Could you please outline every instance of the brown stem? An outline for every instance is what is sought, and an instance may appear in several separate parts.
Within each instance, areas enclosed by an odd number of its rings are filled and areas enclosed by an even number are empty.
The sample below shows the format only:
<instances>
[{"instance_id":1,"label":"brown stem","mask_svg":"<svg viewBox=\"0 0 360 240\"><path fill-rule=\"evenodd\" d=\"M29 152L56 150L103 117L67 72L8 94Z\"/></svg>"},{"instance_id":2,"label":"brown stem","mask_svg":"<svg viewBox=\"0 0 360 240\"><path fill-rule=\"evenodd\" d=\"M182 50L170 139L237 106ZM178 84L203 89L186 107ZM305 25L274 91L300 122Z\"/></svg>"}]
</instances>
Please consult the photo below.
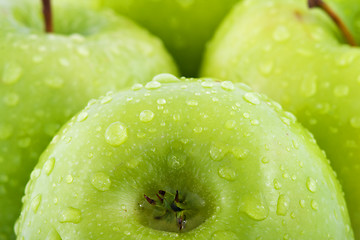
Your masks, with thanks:
<instances>
[{"instance_id":1,"label":"brown stem","mask_svg":"<svg viewBox=\"0 0 360 240\"><path fill-rule=\"evenodd\" d=\"M355 40L349 30L335 12L331 9L329 5L328 5L322 0L308 0L308 4L309 8L315 8L317 7L325 11L332 19L336 24L344 36L350 46L356 46L357 45Z\"/></svg>"},{"instance_id":2,"label":"brown stem","mask_svg":"<svg viewBox=\"0 0 360 240\"><path fill-rule=\"evenodd\" d=\"M44 18L45 26L45 32L47 33L51 33L53 32L52 15L51 4L51 0L42 0L42 4L43 8L42 10Z\"/></svg>"}]
</instances>

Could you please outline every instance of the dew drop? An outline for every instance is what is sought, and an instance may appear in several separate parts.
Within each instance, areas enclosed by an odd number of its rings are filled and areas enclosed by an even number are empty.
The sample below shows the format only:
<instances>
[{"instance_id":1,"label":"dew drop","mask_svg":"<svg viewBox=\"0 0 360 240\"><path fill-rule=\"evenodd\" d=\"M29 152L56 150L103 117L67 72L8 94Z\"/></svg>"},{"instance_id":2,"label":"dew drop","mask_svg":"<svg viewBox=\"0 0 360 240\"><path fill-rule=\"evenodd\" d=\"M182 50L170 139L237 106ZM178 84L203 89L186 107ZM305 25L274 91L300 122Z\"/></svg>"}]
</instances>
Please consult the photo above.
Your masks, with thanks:
<instances>
[{"instance_id":1,"label":"dew drop","mask_svg":"<svg viewBox=\"0 0 360 240\"><path fill-rule=\"evenodd\" d=\"M335 86L334 90L334 94L336 97L340 97L347 96L349 93L349 87L346 85L339 85Z\"/></svg>"},{"instance_id":2,"label":"dew drop","mask_svg":"<svg viewBox=\"0 0 360 240\"><path fill-rule=\"evenodd\" d=\"M311 75L313 76L306 76L303 80L300 87L300 91L304 97L310 97L314 95L317 91L317 78L319 78L315 75Z\"/></svg>"},{"instance_id":3,"label":"dew drop","mask_svg":"<svg viewBox=\"0 0 360 240\"><path fill-rule=\"evenodd\" d=\"M290 35L290 33L287 27L283 26L279 26L274 30L273 35L273 39L278 42L282 42L288 39L289 39Z\"/></svg>"},{"instance_id":4,"label":"dew drop","mask_svg":"<svg viewBox=\"0 0 360 240\"><path fill-rule=\"evenodd\" d=\"M354 128L360 128L360 117L356 116L357 117L352 117L350 120L350 125ZM1 138L1 130L0 131L0 140ZM1 126L0 128L1 129Z\"/></svg>"},{"instance_id":5,"label":"dew drop","mask_svg":"<svg viewBox=\"0 0 360 240\"><path fill-rule=\"evenodd\" d=\"M250 194L246 194L242 196L241 197L239 204L239 210L245 213L251 218L257 221L261 221L267 218L269 210L268 209L265 199L263 195L259 193L254 193Z\"/></svg>"},{"instance_id":6,"label":"dew drop","mask_svg":"<svg viewBox=\"0 0 360 240\"><path fill-rule=\"evenodd\" d=\"M217 231L213 233L211 237L211 240L239 240L238 236L233 232L229 231Z\"/></svg>"},{"instance_id":7,"label":"dew drop","mask_svg":"<svg viewBox=\"0 0 360 240\"><path fill-rule=\"evenodd\" d=\"M161 83L157 81L153 81L155 80L149 82L145 85L145 89L157 89L161 87Z\"/></svg>"},{"instance_id":8,"label":"dew drop","mask_svg":"<svg viewBox=\"0 0 360 240\"><path fill-rule=\"evenodd\" d=\"M175 114L173 114L173 120L175 121L179 121L181 119L181 115L177 113Z\"/></svg>"},{"instance_id":9,"label":"dew drop","mask_svg":"<svg viewBox=\"0 0 360 240\"><path fill-rule=\"evenodd\" d=\"M269 159L266 157L262 157L261 160L261 162L265 164L269 163Z\"/></svg>"},{"instance_id":10,"label":"dew drop","mask_svg":"<svg viewBox=\"0 0 360 240\"><path fill-rule=\"evenodd\" d=\"M3 98L4 103L7 105L13 107L11 106L15 106L17 105L19 101L19 97L18 94L14 93L7 93Z\"/></svg>"},{"instance_id":11,"label":"dew drop","mask_svg":"<svg viewBox=\"0 0 360 240\"><path fill-rule=\"evenodd\" d=\"M88 115L89 114L85 111L82 111L77 117L77 121L80 122L82 122L87 119Z\"/></svg>"},{"instance_id":12,"label":"dew drop","mask_svg":"<svg viewBox=\"0 0 360 240\"><path fill-rule=\"evenodd\" d=\"M157 102L159 105L165 105L166 103L166 99L162 98L160 99L158 99Z\"/></svg>"},{"instance_id":13,"label":"dew drop","mask_svg":"<svg viewBox=\"0 0 360 240\"><path fill-rule=\"evenodd\" d=\"M52 229L47 236L45 240L62 240L62 239L59 234L55 229Z\"/></svg>"},{"instance_id":14,"label":"dew drop","mask_svg":"<svg viewBox=\"0 0 360 240\"><path fill-rule=\"evenodd\" d=\"M150 122L152 119L153 121L153 119L155 115L151 110L145 110L141 112L139 116L140 121L145 122Z\"/></svg>"},{"instance_id":15,"label":"dew drop","mask_svg":"<svg viewBox=\"0 0 360 240\"><path fill-rule=\"evenodd\" d=\"M226 150L225 147L220 146L216 144L212 144L212 145L209 152L210 154L211 159L216 160L214 161L219 161L223 159L227 152L227 148Z\"/></svg>"},{"instance_id":16,"label":"dew drop","mask_svg":"<svg viewBox=\"0 0 360 240\"><path fill-rule=\"evenodd\" d=\"M135 83L132 87L131 89L135 91L139 90L143 88L143 85L139 83Z\"/></svg>"},{"instance_id":17,"label":"dew drop","mask_svg":"<svg viewBox=\"0 0 360 240\"><path fill-rule=\"evenodd\" d=\"M67 175L65 178L65 182L69 184L71 184L73 181L73 176L71 175Z\"/></svg>"},{"instance_id":18,"label":"dew drop","mask_svg":"<svg viewBox=\"0 0 360 240\"><path fill-rule=\"evenodd\" d=\"M105 97L101 98L100 102L101 104L105 104L111 102L113 98L113 97L109 95L107 96L103 96Z\"/></svg>"},{"instance_id":19,"label":"dew drop","mask_svg":"<svg viewBox=\"0 0 360 240\"><path fill-rule=\"evenodd\" d=\"M319 206L316 200L312 200L311 203L311 208L316 211L317 209L318 211Z\"/></svg>"},{"instance_id":20,"label":"dew drop","mask_svg":"<svg viewBox=\"0 0 360 240\"><path fill-rule=\"evenodd\" d=\"M204 80L201 84L202 87L207 88L212 88L214 86L214 82L211 80Z\"/></svg>"},{"instance_id":21,"label":"dew drop","mask_svg":"<svg viewBox=\"0 0 360 240\"><path fill-rule=\"evenodd\" d=\"M93 175L91 179L91 183L94 187L95 188L100 191L106 191L110 189L111 183L110 177L106 174L102 172L98 172Z\"/></svg>"},{"instance_id":22,"label":"dew drop","mask_svg":"<svg viewBox=\"0 0 360 240\"><path fill-rule=\"evenodd\" d=\"M90 55L90 54L89 50L85 47L83 46L79 46L78 48L77 46L76 52L80 55L85 57Z\"/></svg>"},{"instance_id":23,"label":"dew drop","mask_svg":"<svg viewBox=\"0 0 360 240\"><path fill-rule=\"evenodd\" d=\"M39 195L35 196L31 202L31 207L34 213L36 213L38 209L41 202L41 194L37 194Z\"/></svg>"},{"instance_id":24,"label":"dew drop","mask_svg":"<svg viewBox=\"0 0 360 240\"><path fill-rule=\"evenodd\" d=\"M305 200L300 200L299 203L301 207L301 208L305 208L305 202L306 204Z\"/></svg>"},{"instance_id":25,"label":"dew drop","mask_svg":"<svg viewBox=\"0 0 360 240\"><path fill-rule=\"evenodd\" d=\"M49 176L53 170L54 168L55 163L55 159L56 158L52 157L46 161L43 168L45 173L45 174Z\"/></svg>"},{"instance_id":26,"label":"dew drop","mask_svg":"<svg viewBox=\"0 0 360 240\"><path fill-rule=\"evenodd\" d=\"M260 124L260 121L256 119L252 119L251 121L250 119L250 124L254 126L256 126Z\"/></svg>"},{"instance_id":27,"label":"dew drop","mask_svg":"<svg viewBox=\"0 0 360 240\"><path fill-rule=\"evenodd\" d=\"M13 127L11 125L5 124L0 124L0 140L4 140L9 138L12 135L13 131Z\"/></svg>"},{"instance_id":28,"label":"dew drop","mask_svg":"<svg viewBox=\"0 0 360 240\"><path fill-rule=\"evenodd\" d=\"M65 209L60 213L60 214L58 218L59 222L62 223L79 223L81 220L81 211L78 209L70 207L69 207Z\"/></svg>"},{"instance_id":29,"label":"dew drop","mask_svg":"<svg viewBox=\"0 0 360 240\"><path fill-rule=\"evenodd\" d=\"M309 177L308 177L306 181L306 186L309 191L313 193L316 192L317 188L316 182L313 178Z\"/></svg>"},{"instance_id":30,"label":"dew drop","mask_svg":"<svg viewBox=\"0 0 360 240\"><path fill-rule=\"evenodd\" d=\"M122 122L115 122L111 124L110 124L105 133L105 139L107 143L114 147L119 146L124 143L127 139L128 138L127 129Z\"/></svg>"},{"instance_id":31,"label":"dew drop","mask_svg":"<svg viewBox=\"0 0 360 240\"><path fill-rule=\"evenodd\" d=\"M244 97L244 100L252 104L256 105L260 104L260 100L258 96L255 93L249 92L245 94L244 93L243 99Z\"/></svg>"},{"instance_id":32,"label":"dew drop","mask_svg":"<svg viewBox=\"0 0 360 240\"><path fill-rule=\"evenodd\" d=\"M225 166L227 167L220 167L218 170L218 175L222 178L229 181L234 181L236 177L236 172L232 168Z\"/></svg>"},{"instance_id":33,"label":"dew drop","mask_svg":"<svg viewBox=\"0 0 360 240\"><path fill-rule=\"evenodd\" d=\"M266 62L261 62L259 65L259 70L261 74L265 76L269 75L272 71L273 67L273 62L271 61L264 61Z\"/></svg>"},{"instance_id":34,"label":"dew drop","mask_svg":"<svg viewBox=\"0 0 360 240\"><path fill-rule=\"evenodd\" d=\"M239 147L236 147L232 148L231 152L234 156L236 158L240 160L245 159L247 156L249 151L246 149L244 149Z\"/></svg>"},{"instance_id":35,"label":"dew drop","mask_svg":"<svg viewBox=\"0 0 360 240\"><path fill-rule=\"evenodd\" d=\"M62 87L64 85L64 81L61 77L57 76L53 76L51 77L45 78L44 83L45 81L45 84L51 88L57 89Z\"/></svg>"},{"instance_id":36,"label":"dew drop","mask_svg":"<svg viewBox=\"0 0 360 240\"><path fill-rule=\"evenodd\" d=\"M168 83L179 82L180 80L180 79L173 75L168 73L163 73L159 74L153 77L152 81L158 82L161 83Z\"/></svg>"},{"instance_id":37,"label":"dew drop","mask_svg":"<svg viewBox=\"0 0 360 240\"><path fill-rule=\"evenodd\" d=\"M282 186L278 179L276 177L273 182L274 183L274 187L276 190L280 190L282 187Z\"/></svg>"},{"instance_id":38,"label":"dew drop","mask_svg":"<svg viewBox=\"0 0 360 240\"><path fill-rule=\"evenodd\" d=\"M167 162L169 167L173 169L178 169L182 168L185 164L187 158L186 155L182 152L174 152L176 153L172 153L167 156Z\"/></svg>"},{"instance_id":39,"label":"dew drop","mask_svg":"<svg viewBox=\"0 0 360 240\"><path fill-rule=\"evenodd\" d=\"M223 88L225 90L231 91L235 89L234 84L230 81L224 81L222 82L221 83L221 88Z\"/></svg>"},{"instance_id":40,"label":"dew drop","mask_svg":"<svg viewBox=\"0 0 360 240\"><path fill-rule=\"evenodd\" d=\"M197 106L198 105L198 101L194 100L187 100L186 103L188 106Z\"/></svg>"},{"instance_id":41,"label":"dew drop","mask_svg":"<svg viewBox=\"0 0 360 240\"><path fill-rule=\"evenodd\" d=\"M203 128L199 126L196 127L192 130L196 133L200 133L203 132Z\"/></svg>"},{"instance_id":42,"label":"dew drop","mask_svg":"<svg viewBox=\"0 0 360 240\"><path fill-rule=\"evenodd\" d=\"M22 74L22 70L21 66L16 63L9 63L7 64L6 64L3 71L2 82L9 85L16 83L18 81Z\"/></svg>"},{"instance_id":43,"label":"dew drop","mask_svg":"<svg viewBox=\"0 0 360 240\"><path fill-rule=\"evenodd\" d=\"M64 66L65 67L71 66L70 65L70 63L68 59L64 58L60 58L59 61L60 65Z\"/></svg>"},{"instance_id":44,"label":"dew drop","mask_svg":"<svg viewBox=\"0 0 360 240\"><path fill-rule=\"evenodd\" d=\"M290 200L286 195L280 194L278 199L277 206L277 215L285 216L287 213L289 208Z\"/></svg>"},{"instance_id":45,"label":"dew drop","mask_svg":"<svg viewBox=\"0 0 360 240\"><path fill-rule=\"evenodd\" d=\"M229 129L233 129L235 127L236 123L236 121L234 120L227 120L225 123L225 128Z\"/></svg>"},{"instance_id":46,"label":"dew drop","mask_svg":"<svg viewBox=\"0 0 360 240\"><path fill-rule=\"evenodd\" d=\"M129 168L136 168L139 164L139 163L143 161L142 157L135 157L131 159L130 159L126 162L126 166Z\"/></svg>"}]
</instances>

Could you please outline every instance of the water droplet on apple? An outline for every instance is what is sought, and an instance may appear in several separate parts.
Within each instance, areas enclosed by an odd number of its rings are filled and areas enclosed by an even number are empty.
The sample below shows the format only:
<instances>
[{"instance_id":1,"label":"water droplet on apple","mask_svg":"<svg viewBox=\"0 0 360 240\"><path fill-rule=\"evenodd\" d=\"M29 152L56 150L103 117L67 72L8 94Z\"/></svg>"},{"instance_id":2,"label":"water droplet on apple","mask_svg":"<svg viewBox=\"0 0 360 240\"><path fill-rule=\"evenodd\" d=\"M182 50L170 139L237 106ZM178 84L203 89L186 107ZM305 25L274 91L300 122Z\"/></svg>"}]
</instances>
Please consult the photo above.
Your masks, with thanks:
<instances>
[{"instance_id":1,"label":"water droplet on apple","mask_svg":"<svg viewBox=\"0 0 360 240\"><path fill-rule=\"evenodd\" d=\"M165 105L166 103L166 99L162 98L160 99L158 99L157 102L159 105Z\"/></svg>"},{"instance_id":2,"label":"water droplet on apple","mask_svg":"<svg viewBox=\"0 0 360 240\"><path fill-rule=\"evenodd\" d=\"M62 239L59 234L55 229L52 229L47 236L45 240L62 240Z\"/></svg>"},{"instance_id":3,"label":"water droplet on apple","mask_svg":"<svg viewBox=\"0 0 360 240\"><path fill-rule=\"evenodd\" d=\"M272 71L273 67L273 62L271 61L264 61L260 63L258 67L259 67L259 70L261 74L265 76L269 75Z\"/></svg>"},{"instance_id":4,"label":"water droplet on apple","mask_svg":"<svg viewBox=\"0 0 360 240\"><path fill-rule=\"evenodd\" d=\"M243 97L245 101L246 101L250 103L256 105L260 104L261 101L260 100L256 93L248 92L249 93L245 93Z\"/></svg>"},{"instance_id":5,"label":"water droplet on apple","mask_svg":"<svg viewBox=\"0 0 360 240\"><path fill-rule=\"evenodd\" d=\"M94 187L95 188L100 191L105 191L109 190L111 186L111 182L110 177L106 174L102 172L98 172L93 175L91 179L91 183Z\"/></svg>"},{"instance_id":6,"label":"water droplet on apple","mask_svg":"<svg viewBox=\"0 0 360 240\"><path fill-rule=\"evenodd\" d=\"M32 209L34 213L36 213L38 209L41 202L42 196L41 198L41 194L39 194L33 198L31 202L31 209Z\"/></svg>"},{"instance_id":7,"label":"water droplet on apple","mask_svg":"<svg viewBox=\"0 0 360 240\"><path fill-rule=\"evenodd\" d=\"M341 57L337 58L337 63L338 65L343 67L346 66L350 65L354 60L354 59L358 56L353 53L349 51L347 52L344 51L344 52Z\"/></svg>"},{"instance_id":8,"label":"water droplet on apple","mask_svg":"<svg viewBox=\"0 0 360 240\"><path fill-rule=\"evenodd\" d=\"M161 83L157 81L153 81L155 80L148 82L145 86L146 89L157 89L161 87Z\"/></svg>"},{"instance_id":9,"label":"water droplet on apple","mask_svg":"<svg viewBox=\"0 0 360 240\"><path fill-rule=\"evenodd\" d=\"M274 187L276 190L280 190L282 186L278 179L276 177L273 182L274 183Z\"/></svg>"},{"instance_id":10,"label":"water droplet on apple","mask_svg":"<svg viewBox=\"0 0 360 240\"><path fill-rule=\"evenodd\" d=\"M107 96L105 96L100 99L100 102L101 104L105 104L111 102L113 99L113 97L109 95Z\"/></svg>"},{"instance_id":11,"label":"water droplet on apple","mask_svg":"<svg viewBox=\"0 0 360 240\"><path fill-rule=\"evenodd\" d=\"M224 81L222 82L221 83L221 88L223 88L225 90L231 91L235 89L234 84L230 81Z\"/></svg>"},{"instance_id":12,"label":"water droplet on apple","mask_svg":"<svg viewBox=\"0 0 360 240\"><path fill-rule=\"evenodd\" d=\"M360 117L356 116L357 117L352 117L350 120L350 125L354 128L360 128ZM1 138L1 130L0 131L0 140ZM1 129L1 126L0 128Z\"/></svg>"},{"instance_id":13,"label":"water droplet on apple","mask_svg":"<svg viewBox=\"0 0 360 240\"><path fill-rule=\"evenodd\" d=\"M222 178L229 181L234 181L236 177L236 173L235 170L230 167L224 166L226 167L220 167L218 170L218 175Z\"/></svg>"},{"instance_id":14,"label":"water droplet on apple","mask_svg":"<svg viewBox=\"0 0 360 240\"><path fill-rule=\"evenodd\" d=\"M64 58L61 58L58 60L61 66L66 67L70 66L70 63L68 59Z\"/></svg>"},{"instance_id":15,"label":"water droplet on apple","mask_svg":"<svg viewBox=\"0 0 360 240\"><path fill-rule=\"evenodd\" d=\"M336 86L335 86L334 90L334 94L336 97L340 97L347 96L349 92L350 89L349 88L347 85L338 85Z\"/></svg>"},{"instance_id":16,"label":"water droplet on apple","mask_svg":"<svg viewBox=\"0 0 360 240\"><path fill-rule=\"evenodd\" d=\"M119 146L124 143L127 139L128 137L127 133L127 129L123 123L119 122L115 122L111 124L110 125L106 130L105 135L105 139L107 143L114 147Z\"/></svg>"},{"instance_id":17,"label":"water droplet on apple","mask_svg":"<svg viewBox=\"0 0 360 240\"><path fill-rule=\"evenodd\" d=\"M64 209L59 215L58 219L60 223L79 223L81 220L81 211L78 209L71 207L67 207L69 208Z\"/></svg>"},{"instance_id":18,"label":"water droplet on apple","mask_svg":"<svg viewBox=\"0 0 360 240\"><path fill-rule=\"evenodd\" d=\"M257 221L261 221L267 218L269 210L268 209L264 196L260 193L253 193L251 194L244 194L244 195L240 197L239 208L239 210L245 213L251 218Z\"/></svg>"},{"instance_id":19,"label":"water droplet on apple","mask_svg":"<svg viewBox=\"0 0 360 240\"><path fill-rule=\"evenodd\" d=\"M204 80L201 84L202 87L207 88L212 88L214 86L214 82L212 80L208 80L204 79Z\"/></svg>"},{"instance_id":20,"label":"water droplet on apple","mask_svg":"<svg viewBox=\"0 0 360 240\"><path fill-rule=\"evenodd\" d=\"M287 213L289 208L290 200L286 195L282 194L280 194L278 198L277 207L277 215L285 216Z\"/></svg>"},{"instance_id":21,"label":"water droplet on apple","mask_svg":"<svg viewBox=\"0 0 360 240\"><path fill-rule=\"evenodd\" d=\"M282 42L288 39L289 39L290 35L290 33L287 27L285 26L278 26L274 31L272 37L273 35L273 39L278 42Z\"/></svg>"},{"instance_id":22,"label":"water droplet on apple","mask_svg":"<svg viewBox=\"0 0 360 240\"><path fill-rule=\"evenodd\" d=\"M34 63L39 63L43 61L43 57L41 56L34 56L33 55L32 60Z\"/></svg>"},{"instance_id":23,"label":"water droplet on apple","mask_svg":"<svg viewBox=\"0 0 360 240\"><path fill-rule=\"evenodd\" d=\"M261 162L265 164L269 163L269 159L266 157L262 157L261 160Z\"/></svg>"},{"instance_id":24,"label":"water droplet on apple","mask_svg":"<svg viewBox=\"0 0 360 240\"><path fill-rule=\"evenodd\" d=\"M167 73L162 73L160 74L159 74L153 77L152 81L155 81L161 83L169 83L178 82L181 80L179 79L175 76L171 74Z\"/></svg>"},{"instance_id":25,"label":"water droplet on apple","mask_svg":"<svg viewBox=\"0 0 360 240\"><path fill-rule=\"evenodd\" d=\"M198 126L193 129L194 133L198 133L196 134L203 132L203 128L199 126Z\"/></svg>"},{"instance_id":26,"label":"water droplet on apple","mask_svg":"<svg viewBox=\"0 0 360 240\"><path fill-rule=\"evenodd\" d=\"M76 48L76 52L80 55L85 57L90 55L90 53L87 47L83 46L80 46Z\"/></svg>"},{"instance_id":27,"label":"water droplet on apple","mask_svg":"<svg viewBox=\"0 0 360 240\"><path fill-rule=\"evenodd\" d=\"M317 78L319 78L315 75L311 75L313 76L308 76L304 77L304 78L301 84L300 89L301 94L305 97L310 97L314 95L317 91Z\"/></svg>"},{"instance_id":28,"label":"water droplet on apple","mask_svg":"<svg viewBox=\"0 0 360 240\"><path fill-rule=\"evenodd\" d=\"M43 169L45 173L45 174L49 176L53 170L54 168L55 163L55 159L56 158L52 157L46 161L44 165Z\"/></svg>"},{"instance_id":29,"label":"water droplet on apple","mask_svg":"<svg viewBox=\"0 0 360 240\"><path fill-rule=\"evenodd\" d=\"M16 63L6 63L3 70L2 83L10 85L16 83L20 78L22 74L22 69L20 65Z\"/></svg>"},{"instance_id":30,"label":"water droplet on apple","mask_svg":"<svg viewBox=\"0 0 360 240\"><path fill-rule=\"evenodd\" d=\"M82 111L77 117L77 121L80 122L81 122L87 119L88 115L89 114L85 111Z\"/></svg>"},{"instance_id":31,"label":"water droplet on apple","mask_svg":"<svg viewBox=\"0 0 360 240\"><path fill-rule=\"evenodd\" d=\"M212 240L239 240L238 236L233 232L224 230L225 231L217 231L212 234L211 239Z\"/></svg>"},{"instance_id":32,"label":"water droplet on apple","mask_svg":"<svg viewBox=\"0 0 360 240\"><path fill-rule=\"evenodd\" d=\"M185 164L187 157L185 153L181 152L172 152L174 153L170 153L167 157L167 162L169 167L174 169L178 169L182 168Z\"/></svg>"},{"instance_id":33,"label":"water droplet on apple","mask_svg":"<svg viewBox=\"0 0 360 240\"><path fill-rule=\"evenodd\" d=\"M212 144L211 148L210 146L210 151L209 151L211 159L216 160L214 161L218 161L222 160L228 151L225 147L217 145L218 144Z\"/></svg>"},{"instance_id":34,"label":"water droplet on apple","mask_svg":"<svg viewBox=\"0 0 360 240\"><path fill-rule=\"evenodd\" d=\"M187 100L186 103L188 106L197 106L198 105L198 101L194 100Z\"/></svg>"},{"instance_id":35,"label":"water droplet on apple","mask_svg":"<svg viewBox=\"0 0 360 240\"><path fill-rule=\"evenodd\" d=\"M250 124L254 126L256 126L260 124L259 120L255 119L251 119L253 120L250 120Z\"/></svg>"},{"instance_id":36,"label":"water droplet on apple","mask_svg":"<svg viewBox=\"0 0 360 240\"><path fill-rule=\"evenodd\" d=\"M173 114L173 120L175 121L179 121L181 119L181 115L177 113Z\"/></svg>"},{"instance_id":37,"label":"water droplet on apple","mask_svg":"<svg viewBox=\"0 0 360 240\"><path fill-rule=\"evenodd\" d=\"M145 122L150 122L152 119L153 121L153 119L155 115L151 110L145 110L141 112L139 116L140 121Z\"/></svg>"},{"instance_id":38,"label":"water droplet on apple","mask_svg":"<svg viewBox=\"0 0 360 240\"><path fill-rule=\"evenodd\" d=\"M306 186L309 191L313 193L316 192L317 188L316 182L312 177L308 177L306 181Z\"/></svg>"},{"instance_id":39,"label":"water droplet on apple","mask_svg":"<svg viewBox=\"0 0 360 240\"><path fill-rule=\"evenodd\" d=\"M7 93L3 98L4 103L7 105L12 107L17 105L19 101L19 99L20 99L18 94L14 93Z\"/></svg>"},{"instance_id":40,"label":"water droplet on apple","mask_svg":"<svg viewBox=\"0 0 360 240\"><path fill-rule=\"evenodd\" d=\"M311 208L316 211L317 209L318 211L319 206L316 200L312 200L311 203Z\"/></svg>"},{"instance_id":41,"label":"water droplet on apple","mask_svg":"<svg viewBox=\"0 0 360 240\"><path fill-rule=\"evenodd\" d=\"M138 166L140 162L144 161L143 160L142 157L138 156L140 157L134 157L130 159L126 162L126 166L129 168L134 168Z\"/></svg>"},{"instance_id":42,"label":"water droplet on apple","mask_svg":"<svg viewBox=\"0 0 360 240\"><path fill-rule=\"evenodd\" d=\"M52 77L45 78L44 83L51 88L57 89L62 87L64 85L64 81L61 77L57 76L50 76Z\"/></svg>"},{"instance_id":43,"label":"water droplet on apple","mask_svg":"<svg viewBox=\"0 0 360 240\"><path fill-rule=\"evenodd\" d=\"M299 204L301 207L301 208L305 208L305 202L306 204L305 200L301 200L300 199Z\"/></svg>"},{"instance_id":44,"label":"water droplet on apple","mask_svg":"<svg viewBox=\"0 0 360 240\"><path fill-rule=\"evenodd\" d=\"M244 149L239 147L235 147L233 148L232 148L231 152L234 156L236 158L240 160L244 159L248 156L248 152L250 152L246 149Z\"/></svg>"},{"instance_id":45,"label":"water droplet on apple","mask_svg":"<svg viewBox=\"0 0 360 240\"><path fill-rule=\"evenodd\" d=\"M225 123L225 128L229 129L233 129L235 127L236 123L236 121L234 120L227 120Z\"/></svg>"},{"instance_id":46,"label":"water droplet on apple","mask_svg":"<svg viewBox=\"0 0 360 240\"><path fill-rule=\"evenodd\" d=\"M131 89L134 91L135 91L139 90L143 88L143 85L139 83L135 83L132 87Z\"/></svg>"},{"instance_id":47,"label":"water droplet on apple","mask_svg":"<svg viewBox=\"0 0 360 240\"><path fill-rule=\"evenodd\" d=\"M13 133L13 127L11 125L7 124L0 124L0 140L4 140L9 138Z\"/></svg>"},{"instance_id":48,"label":"water droplet on apple","mask_svg":"<svg viewBox=\"0 0 360 240\"><path fill-rule=\"evenodd\" d=\"M65 182L69 184L71 184L73 181L73 176L71 175L67 175L65 178Z\"/></svg>"}]
</instances>

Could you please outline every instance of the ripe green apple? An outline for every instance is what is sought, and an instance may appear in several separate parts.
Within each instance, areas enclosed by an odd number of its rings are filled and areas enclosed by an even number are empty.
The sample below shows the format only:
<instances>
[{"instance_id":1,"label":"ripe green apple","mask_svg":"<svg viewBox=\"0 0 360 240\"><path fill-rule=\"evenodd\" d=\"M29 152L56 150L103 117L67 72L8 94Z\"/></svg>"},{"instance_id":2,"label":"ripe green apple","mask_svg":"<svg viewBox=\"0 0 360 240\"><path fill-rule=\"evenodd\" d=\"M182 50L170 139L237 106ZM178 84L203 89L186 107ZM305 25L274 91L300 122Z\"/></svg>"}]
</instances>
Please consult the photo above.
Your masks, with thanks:
<instances>
[{"instance_id":1,"label":"ripe green apple","mask_svg":"<svg viewBox=\"0 0 360 240\"><path fill-rule=\"evenodd\" d=\"M110 94L92 102L59 131L41 157L26 188L23 209L15 228L18 239L207 239L353 239L345 201L339 184L326 158L309 132L300 126L292 114L282 110L279 104L241 84L233 85L230 81L219 82L208 79L193 79L180 81L171 74L160 74L144 86L137 84L130 90L124 90L116 94Z\"/></svg>"},{"instance_id":2,"label":"ripe green apple","mask_svg":"<svg viewBox=\"0 0 360 240\"><path fill-rule=\"evenodd\" d=\"M57 4L53 9L55 17L54 21L55 33L46 35L43 31L43 24L40 12L40 1L2 1L0 3L0 141L0 240L7 239L13 231L13 225L21 209L21 198L30 173L38 160L40 154L48 144L54 134L69 118L86 105L90 99L104 94L108 91L130 86L135 82L145 82L154 75L164 72L178 73L174 63L159 39L154 37L127 19L117 16L109 11L98 13L78 7L67 7L63 4Z\"/></svg>"},{"instance_id":3,"label":"ripe green apple","mask_svg":"<svg viewBox=\"0 0 360 240\"><path fill-rule=\"evenodd\" d=\"M174 57L179 66L181 73L185 76L192 77L197 76L206 42L210 39L219 23L238 0L145 0L97 0L102 7L110 7L119 13L129 17L148 29L163 40L167 48Z\"/></svg>"},{"instance_id":4,"label":"ripe green apple","mask_svg":"<svg viewBox=\"0 0 360 240\"><path fill-rule=\"evenodd\" d=\"M360 51L359 47L352 47L346 44L339 30L326 14L319 10L308 9L305 1L297 1L281 0L268 2L266 1L250 0L240 3L226 19L209 45L202 68L202 76L208 76L225 78L235 81L244 81L257 90L265 93L279 102L298 117L300 122L308 128L315 136L321 148L325 150L343 186L355 234L360 239L360 177ZM356 26L355 16L360 17L360 6L358 1L349 1L336 3L329 1L335 9L342 11L339 15L350 16L354 23L348 28L360 30L360 25ZM359 41L360 35L354 37ZM353 14L349 13L352 8Z\"/></svg>"}]
</instances>

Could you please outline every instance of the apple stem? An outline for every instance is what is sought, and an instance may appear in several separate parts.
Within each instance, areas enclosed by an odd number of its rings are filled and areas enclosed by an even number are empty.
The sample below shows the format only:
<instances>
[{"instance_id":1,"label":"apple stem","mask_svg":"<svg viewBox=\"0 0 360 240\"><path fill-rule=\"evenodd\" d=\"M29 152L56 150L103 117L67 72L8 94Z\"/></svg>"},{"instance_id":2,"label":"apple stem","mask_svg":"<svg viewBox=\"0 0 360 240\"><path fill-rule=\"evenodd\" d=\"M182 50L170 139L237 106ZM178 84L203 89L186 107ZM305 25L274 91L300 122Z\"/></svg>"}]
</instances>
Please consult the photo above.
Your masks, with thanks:
<instances>
[{"instance_id":1,"label":"apple stem","mask_svg":"<svg viewBox=\"0 0 360 240\"><path fill-rule=\"evenodd\" d=\"M42 6L43 6L42 10L44 18L45 26L45 32L47 33L51 33L53 32L52 15L51 4L51 0L42 0Z\"/></svg>"},{"instance_id":2,"label":"apple stem","mask_svg":"<svg viewBox=\"0 0 360 240\"><path fill-rule=\"evenodd\" d=\"M338 27L344 36L350 46L356 46L357 45L355 40L349 30L335 12L331 9L329 5L328 5L322 0L308 0L308 4L309 8L319 8L323 10L328 14Z\"/></svg>"}]
</instances>

